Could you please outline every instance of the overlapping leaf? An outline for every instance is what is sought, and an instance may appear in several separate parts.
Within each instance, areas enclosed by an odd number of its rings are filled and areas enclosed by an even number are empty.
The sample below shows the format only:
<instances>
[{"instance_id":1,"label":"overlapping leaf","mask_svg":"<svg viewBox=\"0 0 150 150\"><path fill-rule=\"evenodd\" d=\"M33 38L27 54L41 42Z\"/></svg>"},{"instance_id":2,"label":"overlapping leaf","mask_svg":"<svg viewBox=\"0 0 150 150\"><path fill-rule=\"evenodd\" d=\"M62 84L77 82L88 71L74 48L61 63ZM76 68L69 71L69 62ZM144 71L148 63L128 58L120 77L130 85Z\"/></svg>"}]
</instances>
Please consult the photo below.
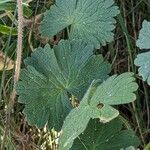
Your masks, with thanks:
<instances>
[{"instance_id":1,"label":"overlapping leaf","mask_svg":"<svg viewBox=\"0 0 150 150\"><path fill-rule=\"evenodd\" d=\"M55 35L60 31L67 27L68 27L68 32L70 27L70 32L69 37L72 39L81 39L87 43L94 45L95 48L100 48L101 45L105 45L107 41L108 42L110 42L113 40L113 36L112 29L113 31L115 27L114 25L115 21L114 17L119 13L118 7L114 6L114 1L112 0L60 0L56 0L56 2L45 14L45 15L44 19L40 28L42 35L49 37L51 37Z\"/></svg>"},{"instance_id":2,"label":"overlapping leaf","mask_svg":"<svg viewBox=\"0 0 150 150\"><path fill-rule=\"evenodd\" d=\"M63 133L60 139L60 150L69 150L71 147L75 138L77 138L85 129L87 125L89 120L92 118L98 118L103 122L108 122L117 117L119 114L118 110L114 109L111 105L115 105L128 103L133 101L137 98L133 92L137 90L138 86L134 81L135 79L132 73L125 73L117 77L116 75L115 75L109 78L101 84L99 86L96 81L92 83L90 87L80 103L80 106L72 110L66 118L66 119L62 128L63 132Z\"/></svg>"},{"instance_id":3,"label":"overlapping leaf","mask_svg":"<svg viewBox=\"0 0 150 150\"><path fill-rule=\"evenodd\" d=\"M148 82L149 86L150 84L150 52L144 52L146 53L139 54L135 60L135 65L140 67L138 71L139 71L139 75L143 77L143 80ZM143 26L140 32L138 41L137 42L137 46L141 49L150 49L150 22L149 22L145 20L143 23Z\"/></svg>"},{"instance_id":4,"label":"overlapping leaf","mask_svg":"<svg viewBox=\"0 0 150 150\"><path fill-rule=\"evenodd\" d=\"M60 130L63 123L64 119L71 109L68 93L69 93L75 96L80 100L88 87L91 83L93 79L101 79L101 81L105 80L108 76L107 75L110 71L110 65L104 61L101 55L93 55L92 51L93 47L88 45L81 41L66 41L62 40L59 44L52 49L47 45L43 48L38 48L30 57L25 60L25 65L28 67L22 71L21 78L16 89L19 96L19 102L25 104L24 114L26 114L28 122L39 127L43 127L47 123L50 128L55 128L56 130Z\"/></svg>"},{"instance_id":5,"label":"overlapping leaf","mask_svg":"<svg viewBox=\"0 0 150 150\"><path fill-rule=\"evenodd\" d=\"M139 139L134 135L133 131L129 130L122 130L122 123L118 118L106 124L103 124L101 123L97 120L90 120L90 121L85 131L75 140L71 149L70 150L110 150L127 150L127 147L131 146L131 145L137 148L137 147L139 144ZM130 148L131 150L131 147Z\"/></svg>"}]
</instances>

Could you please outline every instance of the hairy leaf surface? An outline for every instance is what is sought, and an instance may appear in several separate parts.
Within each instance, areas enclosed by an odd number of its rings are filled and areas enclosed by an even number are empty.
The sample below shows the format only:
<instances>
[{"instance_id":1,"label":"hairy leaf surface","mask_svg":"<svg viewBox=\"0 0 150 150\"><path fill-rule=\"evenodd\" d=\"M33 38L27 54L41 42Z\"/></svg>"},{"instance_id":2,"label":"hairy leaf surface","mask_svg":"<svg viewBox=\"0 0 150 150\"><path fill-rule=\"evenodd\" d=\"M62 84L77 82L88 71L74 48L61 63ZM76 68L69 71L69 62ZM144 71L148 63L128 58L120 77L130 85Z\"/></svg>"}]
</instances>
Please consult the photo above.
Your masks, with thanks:
<instances>
[{"instance_id":1,"label":"hairy leaf surface","mask_svg":"<svg viewBox=\"0 0 150 150\"><path fill-rule=\"evenodd\" d=\"M67 27L68 27L68 32L70 27L70 32L69 37L72 39L81 39L87 43L90 44L94 45L95 48L100 48L101 45L106 45L106 42L110 42L113 40L113 36L112 29L113 31L115 27L114 25L116 21L113 17L115 17L119 12L118 7L114 5L114 1L112 0L60 0L56 0L56 2L45 14L44 19L40 28L41 32L43 36L51 37L55 35L60 31Z\"/></svg>"},{"instance_id":2,"label":"hairy leaf surface","mask_svg":"<svg viewBox=\"0 0 150 150\"><path fill-rule=\"evenodd\" d=\"M72 110L66 118L62 128L63 133L60 139L60 149L63 150L69 150L71 147L75 138L77 138L85 129L90 119L98 118L103 122L108 122L117 117L119 114L118 110L114 109L111 105L115 105L128 103L133 101L137 98L133 92L137 91L138 86L134 81L135 79L132 73L124 73L124 74L117 76L115 75L109 78L105 81L102 84L98 85L98 81L94 81L89 88L87 92L83 98L80 104L80 106Z\"/></svg>"},{"instance_id":3,"label":"hairy leaf surface","mask_svg":"<svg viewBox=\"0 0 150 150\"><path fill-rule=\"evenodd\" d=\"M109 76L107 75L110 71L110 65L105 61L101 55L93 55L92 48L93 50L93 46L88 45L81 41L67 41L62 40L59 44L52 49L47 45L43 48L38 48L30 57L25 60L25 65L28 67L22 71L21 76L21 80L18 84L16 89L19 96L19 102L25 104L24 114L26 114L28 122L39 127L43 127L47 123L50 129L54 127L56 130L60 130L63 123L64 119L69 112L72 108L69 98L68 93L73 95L80 100L88 87L94 79L100 79L101 81L105 80Z\"/></svg>"},{"instance_id":4,"label":"hairy leaf surface","mask_svg":"<svg viewBox=\"0 0 150 150\"><path fill-rule=\"evenodd\" d=\"M149 86L150 84L150 52L146 52L139 54L135 60L135 65L141 67L137 70L139 71L139 75L143 77L143 80L148 82ZM142 28L139 35L139 39L137 41L137 46L141 49L150 49L150 22L149 22L145 20L143 23Z\"/></svg>"},{"instance_id":5,"label":"hairy leaf surface","mask_svg":"<svg viewBox=\"0 0 150 150\"><path fill-rule=\"evenodd\" d=\"M90 121L85 131L77 138L75 140L71 149L72 150L112 150L125 150L127 147L132 145L133 146L137 148L137 147L139 144L139 139L134 135L133 131L129 130L122 130L122 123L118 118L106 124L104 124L99 122L97 119L91 120Z\"/></svg>"}]
</instances>

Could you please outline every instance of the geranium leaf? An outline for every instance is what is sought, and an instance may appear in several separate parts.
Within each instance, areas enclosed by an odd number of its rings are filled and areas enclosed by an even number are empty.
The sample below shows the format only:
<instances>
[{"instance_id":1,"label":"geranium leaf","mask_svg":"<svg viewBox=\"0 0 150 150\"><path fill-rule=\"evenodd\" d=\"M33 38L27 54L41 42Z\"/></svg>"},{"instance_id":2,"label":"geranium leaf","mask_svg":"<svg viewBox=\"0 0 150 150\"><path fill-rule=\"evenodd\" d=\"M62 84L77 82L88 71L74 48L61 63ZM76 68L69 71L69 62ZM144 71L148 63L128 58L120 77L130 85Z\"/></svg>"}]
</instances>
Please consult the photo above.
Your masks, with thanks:
<instances>
[{"instance_id":1,"label":"geranium leaf","mask_svg":"<svg viewBox=\"0 0 150 150\"><path fill-rule=\"evenodd\" d=\"M141 49L150 49L150 22L149 22L145 20L144 19L142 26L142 28L139 34L139 39L137 41L137 46Z\"/></svg>"},{"instance_id":2,"label":"geranium leaf","mask_svg":"<svg viewBox=\"0 0 150 150\"><path fill-rule=\"evenodd\" d=\"M125 73L118 76L115 75L109 78L101 84L100 85L96 84L98 82L96 81L92 82L92 83L82 100L78 108L73 109L66 118L62 128L63 133L60 139L60 149L63 150L69 150L71 147L75 138L77 138L85 129L91 117L92 119L96 118L99 118L101 122L108 122L117 117L119 114L118 110L114 109L111 105L115 105L128 103L133 101L137 98L133 92L137 91L138 85L134 82L135 78L133 77L133 73ZM80 121L83 120L82 122Z\"/></svg>"},{"instance_id":3,"label":"geranium leaf","mask_svg":"<svg viewBox=\"0 0 150 150\"><path fill-rule=\"evenodd\" d=\"M138 55L134 62L136 66L137 66L141 67L137 70L139 71L139 75L143 77L143 80L148 82L149 86L150 84L150 52L143 52L145 53L138 54ZM141 49L150 49L150 22L149 22L145 20L143 23L143 26L141 30L139 35L139 39L137 41L137 46Z\"/></svg>"},{"instance_id":4,"label":"geranium leaf","mask_svg":"<svg viewBox=\"0 0 150 150\"><path fill-rule=\"evenodd\" d=\"M70 31L69 37L72 39L81 39L85 41L86 43L94 45L95 48L100 48L101 45L106 45L106 42L111 42L113 39L113 35L112 31L115 28L114 23L116 22L114 18L119 12L118 7L114 5L114 1L112 0L60 0L56 0L55 4L45 13L44 19L40 28L41 32L43 36L51 37L55 35L60 31L67 27L71 26Z\"/></svg>"},{"instance_id":5,"label":"geranium leaf","mask_svg":"<svg viewBox=\"0 0 150 150\"><path fill-rule=\"evenodd\" d=\"M92 107L90 109L89 101L96 89L96 85L97 81L93 81L88 90L83 98L83 99L80 104L80 106L72 110L66 118L62 128L63 133L60 139L60 143L59 146L61 150L69 150L71 147L75 138L79 136L85 129L91 117L92 115L92 117L96 116L96 117L100 115L100 114L97 108L96 107L96 111L94 106L94 110ZM83 120L82 122L80 121Z\"/></svg>"},{"instance_id":6,"label":"geranium leaf","mask_svg":"<svg viewBox=\"0 0 150 150\"><path fill-rule=\"evenodd\" d=\"M101 55L94 55L92 51L93 47L81 41L67 41L62 40L59 44L52 49L47 45L43 48L38 48L30 57L25 60L25 65L28 67L22 71L21 75L21 79L18 83L16 89L19 96L19 102L25 104L24 112L30 124L35 125L41 128L47 123L47 124L50 129L54 127L58 131L61 129L64 119L72 108L70 102L68 93L73 95L79 99L77 100L81 100L86 90L91 83L94 79L100 79L101 82L108 78L108 74L110 71L110 65L105 61Z\"/></svg>"},{"instance_id":7,"label":"geranium leaf","mask_svg":"<svg viewBox=\"0 0 150 150\"><path fill-rule=\"evenodd\" d=\"M139 71L139 75L143 77L143 81L147 81L150 86L150 52L146 52L144 53L139 54L135 60L135 65L141 67L137 70Z\"/></svg>"},{"instance_id":8,"label":"geranium leaf","mask_svg":"<svg viewBox=\"0 0 150 150\"><path fill-rule=\"evenodd\" d=\"M117 105L122 104L129 103L135 100L136 99L136 95L133 92L137 90L138 86L136 82L134 82L135 80L136 79L132 76L135 74L131 73L127 72L128 73L124 73L118 76L116 75L111 76L108 80L105 81L99 86L91 99L91 104L93 105L97 105L98 101L99 102L103 104L110 105Z\"/></svg>"},{"instance_id":9,"label":"geranium leaf","mask_svg":"<svg viewBox=\"0 0 150 150\"><path fill-rule=\"evenodd\" d=\"M139 144L139 139L135 136L133 131L129 130L122 130L122 123L118 118L106 124L100 123L97 119L93 120L90 120L90 121L85 131L75 140L71 149L72 150L77 150L75 149L82 150L88 150L86 149L92 150L90 149L97 150L125 150L127 147L132 145L133 146L137 148L137 147Z\"/></svg>"}]
</instances>

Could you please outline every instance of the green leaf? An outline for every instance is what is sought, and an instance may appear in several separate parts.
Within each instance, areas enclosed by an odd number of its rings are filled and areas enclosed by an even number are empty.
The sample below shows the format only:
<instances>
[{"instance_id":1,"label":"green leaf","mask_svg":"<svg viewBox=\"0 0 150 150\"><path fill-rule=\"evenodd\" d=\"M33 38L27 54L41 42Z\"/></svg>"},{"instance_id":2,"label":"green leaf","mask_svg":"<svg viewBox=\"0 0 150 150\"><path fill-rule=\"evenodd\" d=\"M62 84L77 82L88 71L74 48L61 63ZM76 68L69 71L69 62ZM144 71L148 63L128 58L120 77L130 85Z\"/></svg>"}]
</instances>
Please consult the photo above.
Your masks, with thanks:
<instances>
[{"instance_id":1,"label":"green leaf","mask_svg":"<svg viewBox=\"0 0 150 150\"><path fill-rule=\"evenodd\" d=\"M139 75L143 77L143 81L147 81L150 86L150 52L144 52L146 53L142 53L138 55L134 62L136 66L140 66L139 70L138 68Z\"/></svg>"},{"instance_id":2,"label":"green leaf","mask_svg":"<svg viewBox=\"0 0 150 150\"><path fill-rule=\"evenodd\" d=\"M96 48L100 48L102 45L106 45L106 42L110 42L113 41L113 36L115 35L111 32L114 30L115 26L114 27L115 22L116 22L114 18L119 12L118 7L114 5L114 1L112 0L60 0L56 0L56 4L51 7L45 14L45 15L44 19L40 28L41 33L43 36L52 37L62 30L67 27L69 32L69 28L70 28L70 32L69 37L72 39L81 39L86 42L86 43L91 44Z\"/></svg>"},{"instance_id":3,"label":"green leaf","mask_svg":"<svg viewBox=\"0 0 150 150\"><path fill-rule=\"evenodd\" d=\"M80 106L72 110L66 118L62 128L63 133L60 139L60 141L59 146L61 150L69 150L71 147L75 138L79 136L78 135L84 131L92 115L93 118L94 114L96 116L100 114L98 110L97 112L97 108L93 107L95 108L93 110L92 105L90 109L89 101L96 89L96 85L97 81L93 81L88 90L83 98L83 99L80 104Z\"/></svg>"},{"instance_id":4,"label":"green leaf","mask_svg":"<svg viewBox=\"0 0 150 150\"><path fill-rule=\"evenodd\" d=\"M105 61L101 55L94 55L92 51L93 47L88 45L81 41L67 41L61 40L59 44L52 49L47 45L43 48L38 48L30 57L25 60L25 65L28 67L22 71L21 76L21 81L19 81L16 89L19 96L19 102L25 104L24 114L25 113L30 124L35 125L39 127L43 127L47 123L50 129L54 127L56 130L60 130L62 126L64 119L72 108L69 98L68 93L73 95L79 99L77 100L81 100L86 90L94 79L100 79L101 82L108 78L108 74L110 71L110 65Z\"/></svg>"},{"instance_id":5,"label":"green leaf","mask_svg":"<svg viewBox=\"0 0 150 150\"><path fill-rule=\"evenodd\" d=\"M71 147L75 138L77 138L85 129L90 119L98 118L103 122L108 122L117 117L119 114L118 110L117 110L110 106L111 105L115 105L128 103L133 101L137 98L133 92L137 91L138 85L134 82L135 78L133 77L133 73L125 73L117 77L116 75L115 75L109 78L105 81L102 84L98 85L98 81L94 81L89 88L87 92L83 98L80 104L80 106L72 110L66 118L62 128L63 133L60 139L60 149L63 150L69 150Z\"/></svg>"},{"instance_id":6,"label":"green leaf","mask_svg":"<svg viewBox=\"0 0 150 150\"><path fill-rule=\"evenodd\" d=\"M131 146L126 148L123 148L119 150L137 150L137 149L135 149L135 147ZM138 150L139 150L139 149Z\"/></svg>"},{"instance_id":7,"label":"green leaf","mask_svg":"<svg viewBox=\"0 0 150 150\"><path fill-rule=\"evenodd\" d=\"M139 139L134 135L133 131L129 130L122 130L122 123L118 118L106 124L101 123L97 120L91 120L88 125L88 126L84 132L75 140L73 145L71 149L69 150L120 150L122 149L127 150L126 148L132 145L133 146L137 148L137 147L139 144Z\"/></svg>"},{"instance_id":8,"label":"green leaf","mask_svg":"<svg viewBox=\"0 0 150 150\"><path fill-rule=\"evenodd\" d=\"M144 150L149 150L150 148L150 141L144 148Z\"/></svg>"},{"instance_id":9,"label":"green leaf","mask_svg":"<svg viewBox=\"0 0 150 150\"><path fill-rule=\"evenodd\" d=\"M135 60L135 62L134 60L135 65L141 67L138 70L140 76L142 76L144 81L147 81L150 86L150 52L144 52L146 53L139 54ZM150 49L150 22L149 22L145 20L143 23L142 28L139 35L139 39L137 41L137 46L141 49Z\"/></svg>"},{"instance_id":10,"label":"green leaf","mask_svg":"<svg viewBox=\"0 0 150 150\"><path fill-rule=\"evenodd\" d=\"M16 3L12 1L9 2L9 0L7 1L0 2L0 11L10 11L14 12L16 9ZM23 5L23 15L26 17L30 17L31 16L33 12L32 11L29 7L30 6L28 6L24 4Z\"/></svg>"},{"instance_id":11,"label":"green leaf","mask_svg":"<svg viewBox=\"0 0 150 150\"><path fill-rule=\"evenodd\" d=\"M7 3L8 2L12 2L12 0L1 0L0 5L3 4Z\"/></svg>"},{"instance_id":12,"label":"green leaf","mask_svg":"<svg viewBox=\"0 0 150 150\"><path fill-rule=\"evenodd\" d=\"M12 28L8 26L0 24L0 33L8 35L10 35L11 32L12 34L13 35L17 35L17 29L16 28Z\"/></svg>"},{"instance_id":13,"label":"green leaf","mask_svg":"<svg viewBox=\"0 0 150 150\"><path fill-rule=\"evenodd\" d=\"M139 39L137 41L137 46L141 49L150 49L150 22L146 21L145 19L143 22L142 28L139 34Z\"/></svg>"},{"instance_id":14,"label":"green leaf","mask_svg":"<svg viewBox=\"0 0 150 150\"><path fill-rule=\"evenodd\" d=\"M105 81L98 87L91 100L91 104L93 105L97 105L98 101L99 102L103 104L112 105L116 105L129 103L135 100L136 99L136 95L133 92L137 90L138 86L136 82L134 82L135 80L136 79L132 76L135 74L131 73L127 72L128 73L124 73L118 76L116 75L114 75Z\"/></svg>"}]
</instances>

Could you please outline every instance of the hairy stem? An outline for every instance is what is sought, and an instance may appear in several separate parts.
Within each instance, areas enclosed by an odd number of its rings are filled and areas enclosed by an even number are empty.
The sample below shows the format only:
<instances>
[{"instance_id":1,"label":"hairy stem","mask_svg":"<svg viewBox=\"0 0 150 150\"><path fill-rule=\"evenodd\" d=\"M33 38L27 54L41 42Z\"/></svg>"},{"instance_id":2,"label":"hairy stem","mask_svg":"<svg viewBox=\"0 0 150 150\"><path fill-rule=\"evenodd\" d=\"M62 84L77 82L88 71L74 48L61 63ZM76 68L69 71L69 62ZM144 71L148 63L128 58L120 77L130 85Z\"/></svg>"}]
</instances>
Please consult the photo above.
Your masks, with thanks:
<instances>
[{"instance_id":1,"label":"hairy stem","mask_svg":"<svg viewBox=\"0 0 150 150\"><path fill-rule=\"evenodd\" d=\"M23 37L23 13L22 0L17 0L18 10L18 35L17 44L16 57L17 55L15 66L15 71L14 80L14 84L12 96L12 101L14 104L14 102L16 95L15 87L17 82L19 79L21 65L22 51L23 39L22 41Z\"/></svg>"}]
</instances>

